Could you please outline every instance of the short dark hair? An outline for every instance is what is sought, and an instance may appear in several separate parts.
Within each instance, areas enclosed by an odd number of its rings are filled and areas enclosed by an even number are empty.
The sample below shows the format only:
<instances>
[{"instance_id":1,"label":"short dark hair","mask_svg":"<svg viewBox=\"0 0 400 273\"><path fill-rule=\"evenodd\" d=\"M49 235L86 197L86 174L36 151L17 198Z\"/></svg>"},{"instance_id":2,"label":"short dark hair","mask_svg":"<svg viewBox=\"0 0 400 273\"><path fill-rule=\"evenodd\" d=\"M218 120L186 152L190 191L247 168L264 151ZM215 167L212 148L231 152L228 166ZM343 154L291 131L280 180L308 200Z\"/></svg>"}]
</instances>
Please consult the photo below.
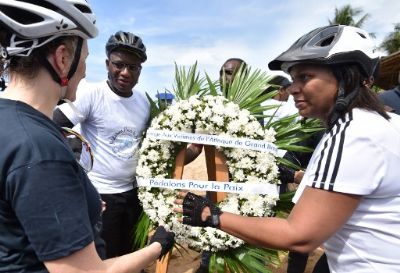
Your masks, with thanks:
<instances>
[{"instance_id":1,"label":"short dark hair","mask_svg":"<svg viewBox=\"0 0 400 273\"><path fill-rule=\"evenodd\" d=\"M247 64L243 59L239 58L230 58L226 60L223 65L224 65L229 62L234 61L240 62L245 68L247 65Z\"/></svg>"},{"instance_id":2,"label":"short dark hair","mask_svg":"<svg viewBox=\"0 0 400 273\"><path fill-rule=\"evenodd\" d=\"M227 64L229 62L239 62L240 64L239 68L237 69L238 71L241 66L242 68L246 74L247 72L247 63L243 60L239 58L230 58L226 60L221 67L219 73L221 77L223 73L223 69L226 63Z\"/></svg>"},{"instance_id":3,"label":"short dark hair","mask_svg":"<svg viewBox=\"0 0 400 273\"><path fill-rule=\"evenodd\" d=\"M284 76L278 75L276 76L268 82L268 84L275 85L285 88L292 84L290 80ZM270 86L263 92L265 93L269 93L278 89L279 89L274 86Z\"/></svg>"},{"instance_id":4,"label":"short dark hair","mask_svg":"<svg viewBox=\"0 0 400 273\"><path fill-rule=\"evenodd\" d=\"M280 86L285 88L290 85L291 85L291 81L289 81L289 79L284 76L278 75L276 76L268 83Z\"/></svg>"}]
</instances>

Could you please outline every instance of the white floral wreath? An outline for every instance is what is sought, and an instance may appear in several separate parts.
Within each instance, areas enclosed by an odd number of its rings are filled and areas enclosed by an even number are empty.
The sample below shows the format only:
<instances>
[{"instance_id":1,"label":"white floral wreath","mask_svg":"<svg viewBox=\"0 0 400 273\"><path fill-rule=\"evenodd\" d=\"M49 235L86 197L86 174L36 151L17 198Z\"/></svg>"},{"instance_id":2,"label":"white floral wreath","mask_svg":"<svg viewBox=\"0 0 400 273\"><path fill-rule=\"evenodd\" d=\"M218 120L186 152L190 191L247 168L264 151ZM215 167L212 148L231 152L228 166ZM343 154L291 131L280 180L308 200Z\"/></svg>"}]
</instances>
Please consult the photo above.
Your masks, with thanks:
<instances>
[{"instance_id":1,"label":"white floral wreath","mask_svg":"<svg viewBox=\"0 0 400 273\"><path fill-rule=\"evenodd\" d=\"M264 130L257 120L246 110L240 109L238 105L221 96L213 96L209 95L201 97L195 95L186 100L180 101L168 108L153 120L150 129L191 132L194 127L196 131L213 135L223 135L240 138L249 138L271 142L275 141L275 131L271 129ZM173 211L176 190L151 187L139 187L139 196L145 212L153 223L164 226L175 233L177 243L184 244L197 251L204 250L215 252L239 247L245 243L241 240L215 228L203 228L184 225L177 221L177 216ZM244 149L221 147L216 147L225 155L232 182L241 183L263 183L278 184L278 169L274 155L270 153ZM136 171L138 177L147 178L170 178L175 159L173 155L182 147L182 143L156 139L145 138L139 151L140 155ZM222 211L230 212L242 215L264 217L273 214L272 208L276 204L277 198L266 195L228 193L225 199L218 204Z\"/></svg>"}]
</instances>

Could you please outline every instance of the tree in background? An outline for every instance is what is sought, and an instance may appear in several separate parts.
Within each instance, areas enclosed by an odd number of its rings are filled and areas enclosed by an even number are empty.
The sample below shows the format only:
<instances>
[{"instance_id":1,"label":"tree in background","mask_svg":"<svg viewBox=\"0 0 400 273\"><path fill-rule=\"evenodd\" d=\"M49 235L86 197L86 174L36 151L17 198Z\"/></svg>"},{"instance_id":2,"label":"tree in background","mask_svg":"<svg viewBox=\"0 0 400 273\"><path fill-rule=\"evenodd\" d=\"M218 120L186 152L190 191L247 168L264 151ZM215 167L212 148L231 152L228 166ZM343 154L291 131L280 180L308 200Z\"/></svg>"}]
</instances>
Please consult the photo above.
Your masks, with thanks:
<instances>
[{"instance_id":1,"label":"tree in background","mask_svg":"<svg viewBox=\"0 0 400 273\"><path fill-rule=\"evenodd\" d=\"M332 20L328 19L329 24L332 25L338 24L352 26L362 28L363 24L367 21L366 20L370 18L370 14L366 13L359 19L357 20L354 18L360 16L363 12L363 8L353 7L349 4L339 8L335 7L335 15L333 19ZM369 33L371 37L375 38L375 34L373 33Z\"/></svg>"},{"instance_id":2,"label":"tree in background","mask_svg":"<svg viewBox=\"0 0 400 273\"><path fill-rule=\"evenodd\" d=\"M363 13L363 9L359 8L354 8L349 4L347 5L346 5L341 8L335 8L335 17L331 20L329 20L329 24L333 25L336 24L346 25L350 26L361 27L370 16L368 13L364 14L357 22L354 18L362 13Z\"/></svg>"},{"instance_id":3,"label":"tree in background","mask_svg":"<svg viewBox=\"0 0 400 273\"><path fill-rule=\"evenodd\" d=\"M400 50L400 23L396 23L394 27L394 31L389 34L383 41L380 46L380 48L384 50L389 54L391 54Z\"/></svg>"}]
</instances>

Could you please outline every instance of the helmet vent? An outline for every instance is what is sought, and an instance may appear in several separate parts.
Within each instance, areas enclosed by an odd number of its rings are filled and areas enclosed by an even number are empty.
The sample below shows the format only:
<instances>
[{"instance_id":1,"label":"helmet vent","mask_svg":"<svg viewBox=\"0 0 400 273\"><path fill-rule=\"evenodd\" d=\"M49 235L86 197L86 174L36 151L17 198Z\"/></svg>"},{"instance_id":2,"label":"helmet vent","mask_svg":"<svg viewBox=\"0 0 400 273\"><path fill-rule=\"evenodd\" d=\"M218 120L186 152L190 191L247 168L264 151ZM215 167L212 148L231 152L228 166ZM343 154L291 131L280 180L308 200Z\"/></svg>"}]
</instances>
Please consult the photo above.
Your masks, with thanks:
<instances>
[{"instance_id":1,"label":"helmet vent","mask_svg":"<svg viewBox=\"0 0 400 273\"><path fill-rule=\"evenodd\" d=\"M83 13L89 13L89 14L93 13L88 6L83 5L79 4L75 4L74 6L80 11Z\"/></svg>"},{"instance_id":2,"label":"helmet vent","mask_svg":"<svg viewBox=\"0 0 400 273\"><path fill-rule=\"evenodd\" d=\"M59 8L58 8L47 1L43 0L18 0L19 2L23 2L31 4L55 11L59 11Z\"/></svg>"},{"instance_id":3,"label":"helmet vent","mask_svg":"<svg viewBox=\"0 0 400 273\"><path fill-rule=\"evenodd\" d=\"M362 38L366 39L367 38L363 33L357 32Z\"/></svg>"},{"instance_id":4,"label":"helmet vent","mask_svg":"<svg viewBox=\"0 0 400 273\"><path fill-rule=\"evenodd\" d=\"M334 40L335 36L331 36L321 41L320 46L324 47L327 46L331 45L332 41Z\"/></svg>"},{"instance_id":5,"label":"helmet vent","mask_svg":"<svg viewBox=\"0 0 400 273\"><path fill-rule=\"evenodd\" d=\"M43 21L45 20L41 17L37 15L27 11L8 6L0 5L0 9L5 15L9 17L13 20L21 24L27 25L29 24L38 23Z\"/></svg>"}]
</instances>

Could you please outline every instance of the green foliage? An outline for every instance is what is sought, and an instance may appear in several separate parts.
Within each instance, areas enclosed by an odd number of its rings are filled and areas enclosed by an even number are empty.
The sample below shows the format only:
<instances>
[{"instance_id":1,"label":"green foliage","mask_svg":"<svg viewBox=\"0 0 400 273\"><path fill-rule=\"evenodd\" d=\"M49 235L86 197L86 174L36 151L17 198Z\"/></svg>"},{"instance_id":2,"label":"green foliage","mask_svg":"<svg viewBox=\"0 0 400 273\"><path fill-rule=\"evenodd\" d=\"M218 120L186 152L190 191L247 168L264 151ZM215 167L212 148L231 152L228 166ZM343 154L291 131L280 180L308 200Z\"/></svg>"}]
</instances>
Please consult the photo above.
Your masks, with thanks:
<instances>
[{"instance_id":1,"label":"green foliage","mask_svg":"<svg viewBox=\"0 0 400 273\"><path fill-rule=\"evenodd\" d=\"M280 194L279 199L274 209L276 213L276 217L282 218L286 218L291 211L294 205L294 204L292 201L295 191L290 191L292 192L288 192Z\"/></svg>"},{"instance_id":2,"label":"green foliage","mask_svg":"<svg viewBox=\"0 0 400 273\"><path fill-rule=\"evenodd\" d=\"M356 21L355 17L360 16L363 12L363 8L353 7L349 4L347 4L340 8L335 8L335 15L333 19L332 20L328 20L330 25L335 25L337 24L351 26L362 28L362 27L366 21L366 20L370 18L370 14L366 13L367 14L362 15L362 17ZM375 33L369 33L371 37L375 37Z\"/></svg>"},{"instance_id":3,"label":"green foliage","mask_svg":"<svg viewBox=\"0 0 400 273\"><path fill-rule=\"evenodd\" d=\"M362 8L353 7L349 4L347 4L340 8L335 8L335 15L333 19L334 20L329 20L329 24L333 25L337 24L346 25L350 26L361 27L370 16L368 13L363 15L358 21L355 21L355 17L360 15L364 12Z\"/></svg>"},{"instance_id":4,"label":"green foliage","mask_svg":"<svg viewBox=\"0 0 400 273\"><path fill-rule=\"evenodd\" d=\"M299 145L297 144L303 142L317 132L324 130L319 120L313 119L299 119L297 114L288 116L266 125L272 127L276 132L276 137L275 145L280 149L289 151L302 152L312 152L312 148Z\"/></svg>"},{"instance_id":5,"label":"green foliage","mask_svg":"<svg viewBox=\"0 0 400 273\"><path fill-rule=\"evenodd\" d=\"M134 229L133 248L136 249L140 249L146 246L149 232L151 231L153 225L146 213L142 212L139 217L138 221L135 226Z\"/></svg>"},{"instance_id":6,"label":"green foliage","mask_svg":"<svg viewBox=\"0 0 400 273\"><path fill-rule=\"evenodd\" d=\"M227 272L226 268L231 272L252 273L256 272L261 273L272 273L271 267L276 267L280 265L279 253L278 251L264 248L258 248L253 246L245 245L239 248L228 251L213 253L210 260L209 272L216 273L223 273Z\"/></svg>"},{"instance_id":7,"label":"green foliage","mask_svg":"<svg viewBox=\"0 0 400 273\"><path fill-rule=\"evenodd\" d=\"M146 96L150 104L150 120L151 120L158 115L161 111L160 106L152 99L148 93L146 93Z\"/></svg>"},{"instance_id":8,"label":"green foliage","mask_svg":"<svg viewBox=\"0 0 400 273\"><path fill-rule=\"evenodd\" d=\"M400 50L400 23L396 23L398 24L395 24L394 31L389 34L383 41L380 46L380 48L385 50L386 51L390 54L394 53Z\"/></svg>"},{"instance_id":9,"label":"green foliage","mask_svg":"<svg viewBox=\"0 0 400 273\"><path fill-rule=\"evenodd\" d=\"M175 62L175 82L173 88L173 92L177 100L185 100L194 95L199 95L201 96L207 93L208 90L204 87L204 82L205 82L204 78L200 78L199 72L197 72L197 61L192 67L191 65L186 73L185 67L178 67Z\"/></svg>"},{"instance_id":10,"label":"green foliage","mask_svg":"<svg viewBox=\"0 0 400 273\"><path fill-rule=\"evenodd\" d=\"M221 86L222 94L229 100L239 105L240 109L247 109L253 115L257 117L261 116L263 111L271 107L260 106L261 102L271 98L277 93L264 93L264 91L272 85L268 82L275 76L268 75L264 72L258 69L252 71L250 67L246 68L242 65L235 75L235 76L231 84L227 84L224 80L222 81ZM226 79L223 74L222 79Z\"/></svg>"}]
</instances>

